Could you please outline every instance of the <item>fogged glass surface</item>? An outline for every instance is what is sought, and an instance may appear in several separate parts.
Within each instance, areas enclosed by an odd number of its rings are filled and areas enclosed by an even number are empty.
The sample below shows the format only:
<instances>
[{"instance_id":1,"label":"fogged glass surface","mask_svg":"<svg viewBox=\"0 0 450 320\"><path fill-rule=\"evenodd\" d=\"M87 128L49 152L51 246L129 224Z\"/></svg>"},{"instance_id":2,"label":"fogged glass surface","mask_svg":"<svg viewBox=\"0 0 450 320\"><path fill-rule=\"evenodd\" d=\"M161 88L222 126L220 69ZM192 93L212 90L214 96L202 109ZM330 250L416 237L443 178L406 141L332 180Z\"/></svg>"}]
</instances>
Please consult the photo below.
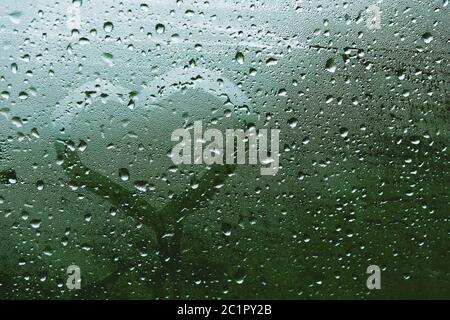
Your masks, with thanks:
<instances>
[{"instance_id":1,"label":"fogged glass surface","mask_svg":"<svg viewBox=\"0 0 450 320\"><path fill-rule=\"evenodd\" d=\"M0 297L4 299L59 298L115 298L138 299L188 298L229 299L447 298L450 292L449 159L449 0L380 1L282 0L261 1L227 0L172 0L132 1L68 0L2 1L0 10ZM221 129L249 127L280 129L280 171L274 176L261 176L259 166L174 165L169 156L172 132L201 120L208 126ZM367 267L378 266L381 272L381 289L369 290ZM71 266L77 267L81 278L81 290L68 287Z\"/></svg>"}]
</instances>

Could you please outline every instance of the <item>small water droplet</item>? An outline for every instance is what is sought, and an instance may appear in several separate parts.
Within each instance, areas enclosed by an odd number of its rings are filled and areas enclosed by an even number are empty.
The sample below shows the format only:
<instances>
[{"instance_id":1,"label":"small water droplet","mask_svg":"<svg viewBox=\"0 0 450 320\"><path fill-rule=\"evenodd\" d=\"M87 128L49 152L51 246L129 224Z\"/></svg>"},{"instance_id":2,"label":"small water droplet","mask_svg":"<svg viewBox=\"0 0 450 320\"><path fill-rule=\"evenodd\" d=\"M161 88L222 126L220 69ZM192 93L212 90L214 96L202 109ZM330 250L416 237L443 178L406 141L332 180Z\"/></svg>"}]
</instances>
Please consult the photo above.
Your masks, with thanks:
<instances>
[{"instance_id":1,"label":"small water droplet","mask_svg":"<svg viewBox=\"0 0 450 320\"><path fill-rule=\"evenodd\" d=\"M18 65L16 63L12 63L14 64L11 64L11 72L15 74L16 72L17 74L18 69Z\"/></svg>"},{"instance_id":2,"label":"small water droplet","mask_svg":"<svg viewBox=\"0 0 450 320\"><path fill-rule=\"evenodd\" d=\"M266 65L269 66L274 66L278 64L278 60L274 58L270 58L266 61Z\"/></svg>"},{"instance_id":3,"label":"small water droplet","mask_svg":"<svg viewBox=\"0 0 450 320\"><path fill-rule=\"evenodd\" d=\"M42 180L38 180L36 183L36 186L39 191L42 191L44 188L44 182Z\"/></svg>"},{"instance_id":4,"label":"small water droplet","mask_svg":"<svg viewBox=\"0 0 450 320\"><path fill-rule=\"evenodd\" d=\"M221 226L222 231L223 235L227 236L227 237L231 236L232 230L232 226L228 223L223 222Z\"/></svg>"},{"instance_id":5,"label":"small water droplet","mask_svg":"<svg viewBox=\"0 0 450 320\"><path fill-rule=\"evenodd\" d=\"M82 5L82 0L73 0L72 3L74 7L81 7Z\"/></svg>"},{"instance_id":6,"label":"small water droplet","mask_svg":"<svg viewBox=\"0 0 450 320\"><path fill-rule=\"evenodd\" d=\"M292 119L288 120L288 125L292 128L296 128L298 123L298 120L295 118L290 118Z\"/></svg>"},{"instance_id":7,"label":"small water droplet","mask_svg":"<svg viewBox=\"0 0 450 320\"><path fill-rule=\"evenodd\" d=\"M88 38L83 37L79 39L78 43L81 45L88 45L90 42Z\"/></svg>"},{"instance_id":8,"label":"small water droplet","mask_svg":"<svg viewBox=\"0 0 450 320\"><path fill-rule=\"evenodd\" d=\"M340 131L340 135L342 138L346 138L348 136L349 132L347 128L341 128Z\"/></svg>"},{"instance_id":9,"label":"small water droplet","mask_svg":"<svg viewBox=\"0 0 450 320\"><path fill-rule=\"evenodd\" d=\"M140 191L142 192L146 192L147 190L147 185L148 185L146 181L136 181L134 184L135 188Z\"/></svg>"}]
</instances>

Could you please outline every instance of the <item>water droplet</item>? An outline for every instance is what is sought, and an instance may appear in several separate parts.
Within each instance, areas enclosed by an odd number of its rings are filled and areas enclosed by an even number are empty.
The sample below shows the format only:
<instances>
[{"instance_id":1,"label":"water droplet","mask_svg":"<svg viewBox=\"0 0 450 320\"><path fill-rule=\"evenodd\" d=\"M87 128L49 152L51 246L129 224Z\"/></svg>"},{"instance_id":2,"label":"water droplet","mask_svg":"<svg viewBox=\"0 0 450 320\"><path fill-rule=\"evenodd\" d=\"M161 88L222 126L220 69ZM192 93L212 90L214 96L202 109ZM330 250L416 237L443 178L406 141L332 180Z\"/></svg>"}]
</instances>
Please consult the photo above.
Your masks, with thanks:
<instances>
[{"instance_id":1,"label":"water droplet","mask_svg":"<svg viewBox=\"0 0 450 320\"><path fill-rule=\"evenodd\" d=\"M79 42L80 45L88 45L90 42L88 38L83 37L81 38L80 38L78 42Z\"/></svg>"},{"instance_id":2,"label":"water droplet","mask_svg":"<svg viewBox=\"0 0 450 320\"><path fill-rule=\"evenodd\" d=\"M108 33L113 31L114 28L113 23L109 22L105 22L103 26L104 30L104 31Z\"/></svg>"},{"instance_id":3,"label":"water droplet","mask_svg":"<svg viewBox=\"0 0 450 320\"><path fill-rule=\"evenodd\" d=\"M428 32L422 35L422 37L423 41L427 44L431 43L433 41L433 37L431 33Z\"/></svg>"},{"instance_id":4,"label":"water droplet","mask_svg":"<svg viewBox=\"0 0 450 320\"><path fill-rule=\"evenodd\" d=\"M245 57L244 56L242 52L238 51L236 54L235 60L240 64L243 64L244 62Z\"/></svg>"},{"instance_id":5,"label":"water droplet","mask_svg":"<svg viewBox=\"0 0 450 320\"><path fill-rule=\"evenodd\" d=\"M335 73L337 68L335 61L333 58L331 58L327 60L325 68L328 72L333 73Z\"/></svg>"},{"instance_id":6,"label":"water droplet","mask_svg":"<svg viewBox=\"0 0 450 320\"><path fill-rule=\"evenodd\" d=\"M156 25L155 29L158 34L163 34L165 31L165 27L164 25L159 23L159 24Z\"/></svg>"},{"instance_id":7,"label":"water droplet","mask_svg":"<svg viewBox=\"0 0 450 320\"><path fill-rule=\"evenodd\" d=\"M44 188L44 182L41 180L40 180L36 182L36 186L39 191L42 191Z\"/></svg>"},{"instance_id":8,"label":"water droplet","mask_svg":"<svg viewBox=\"0 0 450 320\"><path fill-rule=\"evenodd\" d=\"M9 99L10 95L11 94L7 91L2 91L4 92L0 92L2 93L0 94L2 98L7 99L5 100Z\"/></svg>"},{"instance_id":9,"label":"water droplet","mask_svg":"<svg viewBox=\"0 0 450 320\"><path fill-rule=\"evenodd\" d=\"M32 134L30 135L38 139L40 138L40 135L37 129L36 128L32 128L30 133Z\"/></svg>"},{"instance_id":10,"label":"water droplet","mask_svg":"<svg viewBox=\"0 0 450 320\"><path fill-rule=\"evenodd\" d=\"M140 191L142 192L146 192L147 190L147 185L148 185L146 181L136 181L134 184L135 188Z\"/></svg>"},{"instance_id":11,"label":"water droplet","mask_svg":"<svg viewBox=\"0 0 450 320\"><path fill-rule=\"evenodd\" d=\"M20 11L15 11L8 14L10 20L15 24L19 24L21 21L22 12Z\"/></svg>"},{"instance_id":12,"label":"water droplet","mask_svg":"<svg viewBox=\"0 0 450 320\"><path fill-rule=\"evenodd\" d=\"M23 126L23 123L21 118L20 117L16 117L16 116L12 118L11 121L15 126L19 128Z\"/></svg>"},{"instance_id":13,"label":"water droplet","mask_svg":"<svg viewBox=\"0 0 450 320\"><path fill-rule=\"evenodd\" d=\"M129 171L125 168L121 168L120 170L119 168L119 176L122 181L128 181L130 177Z\"/></svg>"},{"instance_id":14,"label":"water droplet","mask_svg":"<svg viewBox=\"0 0 450 320\"><path fill-rule=\"evenodd\" d=\"M193 177L190 182L190 185L192 189L197 189L199 185L199 182L197 178L195 177Z\"/></svg>"},{"instance_id":15,"label":"water droplet","mask_svg":"<svg viewBox=\"0 0 450 320\"><path fill-rule=\"evenodd\" d=\"M288 120L288 125L292 128L296 128L298 123L298 120L296 118L292 118Z\"/></svg>"},{"instance_id":16,"label":"water droplet","mask_svg":"<svg viewBox=\"0 0 450 320\"><path fill-rule=\"evenodd\" d=\"M114 60L114 56L110 53L103 53L102 56L103 59L108 65L113 66L114 62L113 62Z\"/></svg>"},{"instance_id":17,"label":"water droplet","mask_svg":"<svg viewBox=\"0 0 450 320\"><path fill-rule=\"evenodd\" d=\"M15 74L16 72L17 74L18 69L18 65L16 63L12 63L14 64L11 64L11 72Z\"/></svg>"},{"instance_id":18,"label":"water droplet","mask_svg":"<svg viewBox=\"0 0 450 320\"><path fill-rule=\"evenodd\" d=\"M232 230L232 226L228 223L223 222L221 226L222 232L224 235L228 237L231 236Z\"/></svg>"},{"instance_id":19,"label":"water droplet","mask_svg":"<svg viewBox=\"0 0 450 320\"><path fill-rule=\"evenodd\" d=\"M30 224L32 228L37 229L39 228L41 224L41 220L38 219L34 219L30 221Z\"/></svg>"},{"instance_id":20,"label":"water droplet","mask_svg":"<svg viewBox=\"0 0 450 320\"><path fill-rule=\"evenodd\" d=\"M278 60L274 58L270 58L266 61L266 65L269 66L273 66L277 65L278 61Z\"/></svg>"},{"instance_id":21,"label":"water droplet","mask_svg":"<svg viewBox=\"0 0 450 320\"><path fill-rule=\"evenodd\" d=\"M346 128L341 128L340 131L340 135L341 137L346 138L348 136L349 132L350 131Z\"/></svg>"},{"instance_id":22,"label":"water droplet","mask_svg":"<svg viewBox=\"0 0 450 320\"><path fill-rule=\"evenodd\" d=\"M245 272L243 271L245 270L239 270L235 273L234 278L236 283L240 285L244 283L246 276Z\"/></svg>"},{"instance_id":23,"label":"water droplet","mask_svg":"<svg viewBox=\"0 0 450 320\"><path fill-rule=\"evenodd\" d=\"M24 100L28 99L29 95L25 92L23 91L19 93L19 98L20 100Z\"/></svg>"}]
</instances>

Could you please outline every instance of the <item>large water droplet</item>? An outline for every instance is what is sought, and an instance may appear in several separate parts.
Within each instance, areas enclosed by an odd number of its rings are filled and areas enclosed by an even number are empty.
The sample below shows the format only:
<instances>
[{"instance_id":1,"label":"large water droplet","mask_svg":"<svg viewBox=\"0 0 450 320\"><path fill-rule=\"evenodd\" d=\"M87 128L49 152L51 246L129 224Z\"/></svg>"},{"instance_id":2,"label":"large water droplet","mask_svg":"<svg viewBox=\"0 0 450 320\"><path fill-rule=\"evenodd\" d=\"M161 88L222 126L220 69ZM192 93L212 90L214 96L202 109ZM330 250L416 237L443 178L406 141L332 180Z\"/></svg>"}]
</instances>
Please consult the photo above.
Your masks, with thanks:
<instances>
[{"instance_id":1,"label":"large water droplet","mask_svg":"<svg viewBox=\"0 0 450 320\"><path fill-rule=\"evenodd\" d=\"M35 229L39 228L41 224L41 220L37 219L34 219L30 221L30 223L31 227Z\"/></svg>"},{"instance_id":2,"label":"large water droplet","mask_svg":"<svg viewBox=\"0 0 450 320\"><path fill-rule=\"evenodd\" d=\"M243 64L245 59L245 58L242 52L238 51L236 54L235 60L240 64Z\"/></svg>"},{"instance_id":3,"label":"large water droplet","mask_svg":"<svg viewBox=\"0 0 450 320\"><path fill-rule=\"evenodd\" d=\"M165 31L165 27L164 25L159 23L159 24L156 25L155 29L158 34L163 34Z\"/></svg>"},{"instance_id":4,"label":"large water droplet","mask_svg":"<svg viewBox=\"0 0 450 320\"><path fill-rule=\"evenodd\" d=\"M128 181L130 177L129 171L125 168L121 168L120 170L119 168L119 176L122 181Z\"/></svg>"},{"instance_id":5,"label":"large water droplet","mask_svg":"<svg viewBox=\"0 0 450 320\"><path fill-rule=\"evenodd\" d=\"M335 61L333 58L331 58L327 60L325 68L328 72L333 73L335 73L337 68Z\"/></svg>"},{"instance_id":6,"label":"large water droplet","mask_svg":"<svg viewBox=\"0 0 450 320\"><path fill-rule=\"evenodd\" d=\"M422 37L423 41L427 44L431 43L433 39L433 37L431 33L428 32L422 35Z\"/></svg>"},{"instance_id":7,"label":"large water droplet","mask_svg":"<svg viewBox=\"0 0 450 320\"><path fill-rule=\"evenodd\" d=\"M103 26L104 30L104 31L108 33L113 31L114 27L113 23L111 22L105 22Z\"/></svg>"}]
</instances>

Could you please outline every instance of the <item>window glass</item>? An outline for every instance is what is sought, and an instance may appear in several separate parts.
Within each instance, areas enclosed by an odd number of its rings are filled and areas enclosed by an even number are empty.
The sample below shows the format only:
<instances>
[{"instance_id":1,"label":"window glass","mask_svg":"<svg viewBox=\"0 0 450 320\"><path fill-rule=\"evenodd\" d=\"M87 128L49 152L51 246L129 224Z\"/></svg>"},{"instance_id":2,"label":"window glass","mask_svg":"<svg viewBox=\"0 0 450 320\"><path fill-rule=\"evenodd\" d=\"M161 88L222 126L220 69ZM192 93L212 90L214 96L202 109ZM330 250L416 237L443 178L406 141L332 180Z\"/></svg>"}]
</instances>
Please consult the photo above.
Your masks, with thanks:
<instances>
[{"instance_id":1,"label":"window glass","mask_svg":"<svg viewBox=\"0 0 450 320\"><path fill-rule=\"evenodd\" d=\"M152 299L156 298L287 299L326 298L445 298L450 284L449 223L449 38L448 0L425 1L235 0L196 1L192 0L116 1L70 0L3 1L0 10L0 298L99 298ZM205 137L193 135L198 124L226 135L226 129L265 130L273 135L279 130L279 161L269 134L267 158L260 155L263 140L259 140L256 163L230 164L187 163L175 164L173 134L179 129L189 133L191 144L206 146ZM372 269L381 274L381 291L376 288L379 279L369 279ZM275 169L264 176L262 168Z\"/></svg>"}]
</instances>

